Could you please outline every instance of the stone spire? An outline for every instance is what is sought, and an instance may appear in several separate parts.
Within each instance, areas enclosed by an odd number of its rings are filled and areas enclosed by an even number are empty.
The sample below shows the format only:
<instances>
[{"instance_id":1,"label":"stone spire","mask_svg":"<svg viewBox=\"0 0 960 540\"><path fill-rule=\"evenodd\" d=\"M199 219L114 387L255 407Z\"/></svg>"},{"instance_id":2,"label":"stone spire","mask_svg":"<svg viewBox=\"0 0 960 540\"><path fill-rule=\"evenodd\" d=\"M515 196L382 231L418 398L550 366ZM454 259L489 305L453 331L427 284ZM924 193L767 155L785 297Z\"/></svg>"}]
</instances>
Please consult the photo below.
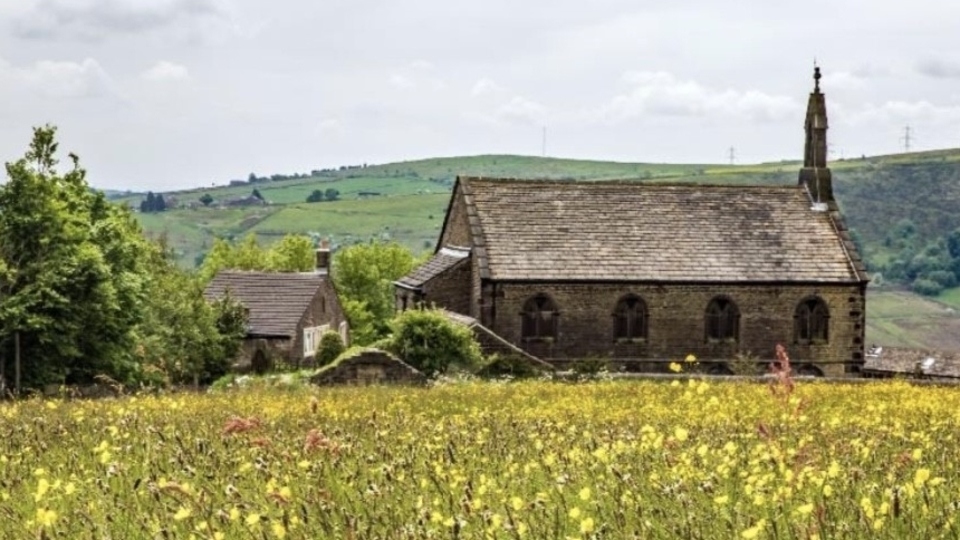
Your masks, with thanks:
<instances>
[{"instance_id":1,"label":"stone spire","mask_svg":"<svg viewBox=\"0 0 960 540\"><path fill-rule=\"evenodd\" d=\"M829 202L833 201L831 172L827 166L827 138L826 134L828 126L825 96L820 90L820 81L821 77L820 68L815 66L814 73L815 87L809 97L805 123L805 132L804 163L799 175L799 183L806 185L814 202Z\"/></svg>"}]
</instances>

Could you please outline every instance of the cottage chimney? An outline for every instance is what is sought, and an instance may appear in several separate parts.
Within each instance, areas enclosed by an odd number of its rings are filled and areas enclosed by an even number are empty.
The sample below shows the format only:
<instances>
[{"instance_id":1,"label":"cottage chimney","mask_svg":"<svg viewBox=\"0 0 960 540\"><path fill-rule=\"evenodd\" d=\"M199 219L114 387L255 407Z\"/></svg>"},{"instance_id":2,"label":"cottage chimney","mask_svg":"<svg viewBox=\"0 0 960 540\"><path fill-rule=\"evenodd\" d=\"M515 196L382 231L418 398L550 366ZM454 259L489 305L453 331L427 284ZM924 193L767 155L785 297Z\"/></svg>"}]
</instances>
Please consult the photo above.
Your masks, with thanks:
<instances>
[{"instance_id":1,"label":"cottage chimney","mask_svg":"<svg viewBox=\"0 0 960 540\"><path fill-rule=\"evenodd\" d=\"M827 165L827 153L828 149L826 133L828 128L827 114L825 102L825 95L821 93L819 84L821 77L820 68L815 66L814 73L815 87L809 97L805 123L805 134L804 163L799 175L799 184L806 185L813 203L828 203L834 201L831 172Z\"/></svg>"},{"instance_id":2,"label":"cottage chimney","mask_svg":"<svg viewBox=\"0 0 960 540\"><path fill-rule=\"evenodd\" d=\"M319 248L316 249L315 254L315 262L316 260L315 269L317 273L329 273L330 270L331 254L327 240L322 240Z\"/></svg>"}]
</instances>

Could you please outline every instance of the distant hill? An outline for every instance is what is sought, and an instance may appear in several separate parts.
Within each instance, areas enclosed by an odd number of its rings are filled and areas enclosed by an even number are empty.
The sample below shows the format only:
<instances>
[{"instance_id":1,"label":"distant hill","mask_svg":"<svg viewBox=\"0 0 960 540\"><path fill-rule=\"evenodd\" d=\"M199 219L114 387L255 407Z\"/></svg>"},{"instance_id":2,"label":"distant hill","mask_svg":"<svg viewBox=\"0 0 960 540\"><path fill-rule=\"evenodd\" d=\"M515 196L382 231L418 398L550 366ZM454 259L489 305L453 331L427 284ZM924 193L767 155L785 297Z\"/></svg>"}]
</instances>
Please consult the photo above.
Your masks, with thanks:
<instances>
[{"instance_id":1,"label":"distant hill","mask_svg":"<svg viewBox=\"0 0 960 540\"><path fill-rule=\"evenodd\" d=\"M312 233L332 238L336 244L390 237L415 249L425 249L435 242L453 181L458 174L483 176L583 180L605 179L736 184L791 184L796 182L799 162L787 161L746 166L707 164L662 164L609 162L501 155L430 159L325 171L317 175L278 181L232 182L236 185L164 193L174 208L161 213L137 214L149 234L165 233L187 265L204 252L216 236L236 237L253 231L267 242L286 233ZM960 149L873 157L832 162L836 193L850 227L857 231L869 263L875 267L891 254L882 244L889 230L903 219L911 219L918 229L917 241L926 241L960 227ZM230 206L230 202L249 196L255 188L269 204L264 206ZM339 192L339 200L307 203L307 197L316 190L325 191L332 188ZM138 209L145 193L114 193L112 198ZM198 200L208 193L214 201L206 208Z\"/></svg>"},{"instance_id":2,"label":"distant hill","mask_svg":"<svg viewBox=\"0 0 960 540\"><path fill-rule=\"evenodd\" d=\"M232 185L163 193L170 210L136 214L148 235L165 235L186 267L195 265L216 237L236 238L253 232L266 244L290 232L329 238L335 247L376 238L396 240L417 251L431 249L437 240L452 186L457 175L580 180L619 179L647 182L692 182L706 184L796 184L800 162L786 161L749 165L627 163L503 155L440 158L320 171L278 179L259 178L256 182L232 181ZM872 273L882 269L904 250L912 252L960 227L960 149L857 158L832 162L835 193ZM960 319L952 308L947 310L935 301L922 300L909 293L873 293L884 308L884 318L872 321L868 310L868 340L873 335L889 345L960 346L960 337L947 336L947 328L960 329ZM907 246L890 244L890 232L908 222L914 232ZM112 199L138 209L146 193L112 193ZM306 198L316 191L325 193L332 189L338 193L338 200L308 203ZM269 203L262 205L250 197L254 189ZM956 289L944 292L951 300L959 295ZM899 308L906 314L901 318L890 314ZM199 200L208 195L212 201L205 207Z\"/></svg>"}]
</instances>

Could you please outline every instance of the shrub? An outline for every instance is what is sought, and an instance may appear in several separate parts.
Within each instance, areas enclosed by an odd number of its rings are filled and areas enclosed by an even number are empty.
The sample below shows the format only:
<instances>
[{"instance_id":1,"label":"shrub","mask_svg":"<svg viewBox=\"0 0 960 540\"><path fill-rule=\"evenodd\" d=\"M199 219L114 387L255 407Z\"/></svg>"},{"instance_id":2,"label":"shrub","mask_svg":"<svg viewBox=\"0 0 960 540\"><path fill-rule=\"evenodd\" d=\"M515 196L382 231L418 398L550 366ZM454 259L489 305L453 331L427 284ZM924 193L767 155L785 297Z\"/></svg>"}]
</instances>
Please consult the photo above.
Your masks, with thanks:
<instances>
[{"instance_id":1,"label":"shrub","mask_svg":"<svg viewBox=\"0 0 960 540\"><path fill-rule=\"evenodd\" d=\"M950 288L957 285L956 277L953 272L942 270L936 270L930 272L926 275L924 277L939 284L944 288Z\"/></svg>"},{"instance_id":2,"label":"shrub","mask_svg":"<svg viewBox=\"0 0 960 540\"><path fill-rule=\"evenodd\" d=\"M526 378L539 376L546 370L541 366L536 365L534 362L517 354L511 354L502 356L495 354L487 358L487 364L475 374L481 377L497 377L508 376L516 378Z\"/></svg>"},{"instance_id":3,"label":"shrub","mask_svg":"<svg viewBox=\"0 0 960 540\"><path fill-rule=\"evenodd\" d=\"M344 352L345 346L342 338L338 332L334 331L327 331L322 334L317 350L316 358L318 366L323 366L329 364L335 360L338 356Z\"/></svg>"},{"instance_id":4,"label":"shrub","mask_svg":"<svg viewBox=\"0 0 960 540\"><path fill-rule=\"evenodd\" d=\"M915 292L922 295L931 296L936 296L943 290L943 286L939 282L924 278L918 278L913 283L912 287Z\"/></svg>"},{"instance_id":5,"label":"shrub","mask_svg":"<svg viewBox=\"0 0 960 540\"><path fill-rule=\"evenodd\" d=\"M593 377L608 369L608 364L606 359L599 357L588 357L575 361L572 365L572 371L578 375L582 376Z\"/></svg>"},{"instance_id":6,"label":"shrub","mask_svg":"<svg viewBox=\"0 0 960 540\"><path fill-rule=\"evenodd\" d=\"M467 369L479 363L481 356L480 349L469 328L452 322L437 310L415 310L404 311L391 322L393 336L387 349L415 368L430 376L446 372L450 366L458 366Z\"/></svg>"}]
</instances>

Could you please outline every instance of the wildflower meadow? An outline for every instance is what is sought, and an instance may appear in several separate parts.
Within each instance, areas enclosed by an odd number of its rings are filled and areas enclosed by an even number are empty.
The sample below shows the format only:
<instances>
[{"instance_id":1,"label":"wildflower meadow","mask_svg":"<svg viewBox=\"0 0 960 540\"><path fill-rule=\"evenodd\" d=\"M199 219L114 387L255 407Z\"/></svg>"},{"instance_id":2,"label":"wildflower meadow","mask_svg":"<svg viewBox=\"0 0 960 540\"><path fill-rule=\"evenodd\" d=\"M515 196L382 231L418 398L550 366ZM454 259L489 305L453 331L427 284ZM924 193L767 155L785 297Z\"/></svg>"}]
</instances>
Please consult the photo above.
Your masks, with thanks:
<instances>
[{"instance_id":1,"label":"wildflower meadow","mask_svg":"<svg viewBox=\"0 0 960 540\"><path fill-rule=\"evenodd\" d=\"M956 460L960 414L960 391L952 388L912 386L902 382L862 384L720 382L695 379L669 382L651 381L453 383L424 388L383 387L241 391L128 397L98 401L34 399L0 405L0 538L253 538L806 538L956 538L960 483Z\"/></svg>"}]
</instances>

